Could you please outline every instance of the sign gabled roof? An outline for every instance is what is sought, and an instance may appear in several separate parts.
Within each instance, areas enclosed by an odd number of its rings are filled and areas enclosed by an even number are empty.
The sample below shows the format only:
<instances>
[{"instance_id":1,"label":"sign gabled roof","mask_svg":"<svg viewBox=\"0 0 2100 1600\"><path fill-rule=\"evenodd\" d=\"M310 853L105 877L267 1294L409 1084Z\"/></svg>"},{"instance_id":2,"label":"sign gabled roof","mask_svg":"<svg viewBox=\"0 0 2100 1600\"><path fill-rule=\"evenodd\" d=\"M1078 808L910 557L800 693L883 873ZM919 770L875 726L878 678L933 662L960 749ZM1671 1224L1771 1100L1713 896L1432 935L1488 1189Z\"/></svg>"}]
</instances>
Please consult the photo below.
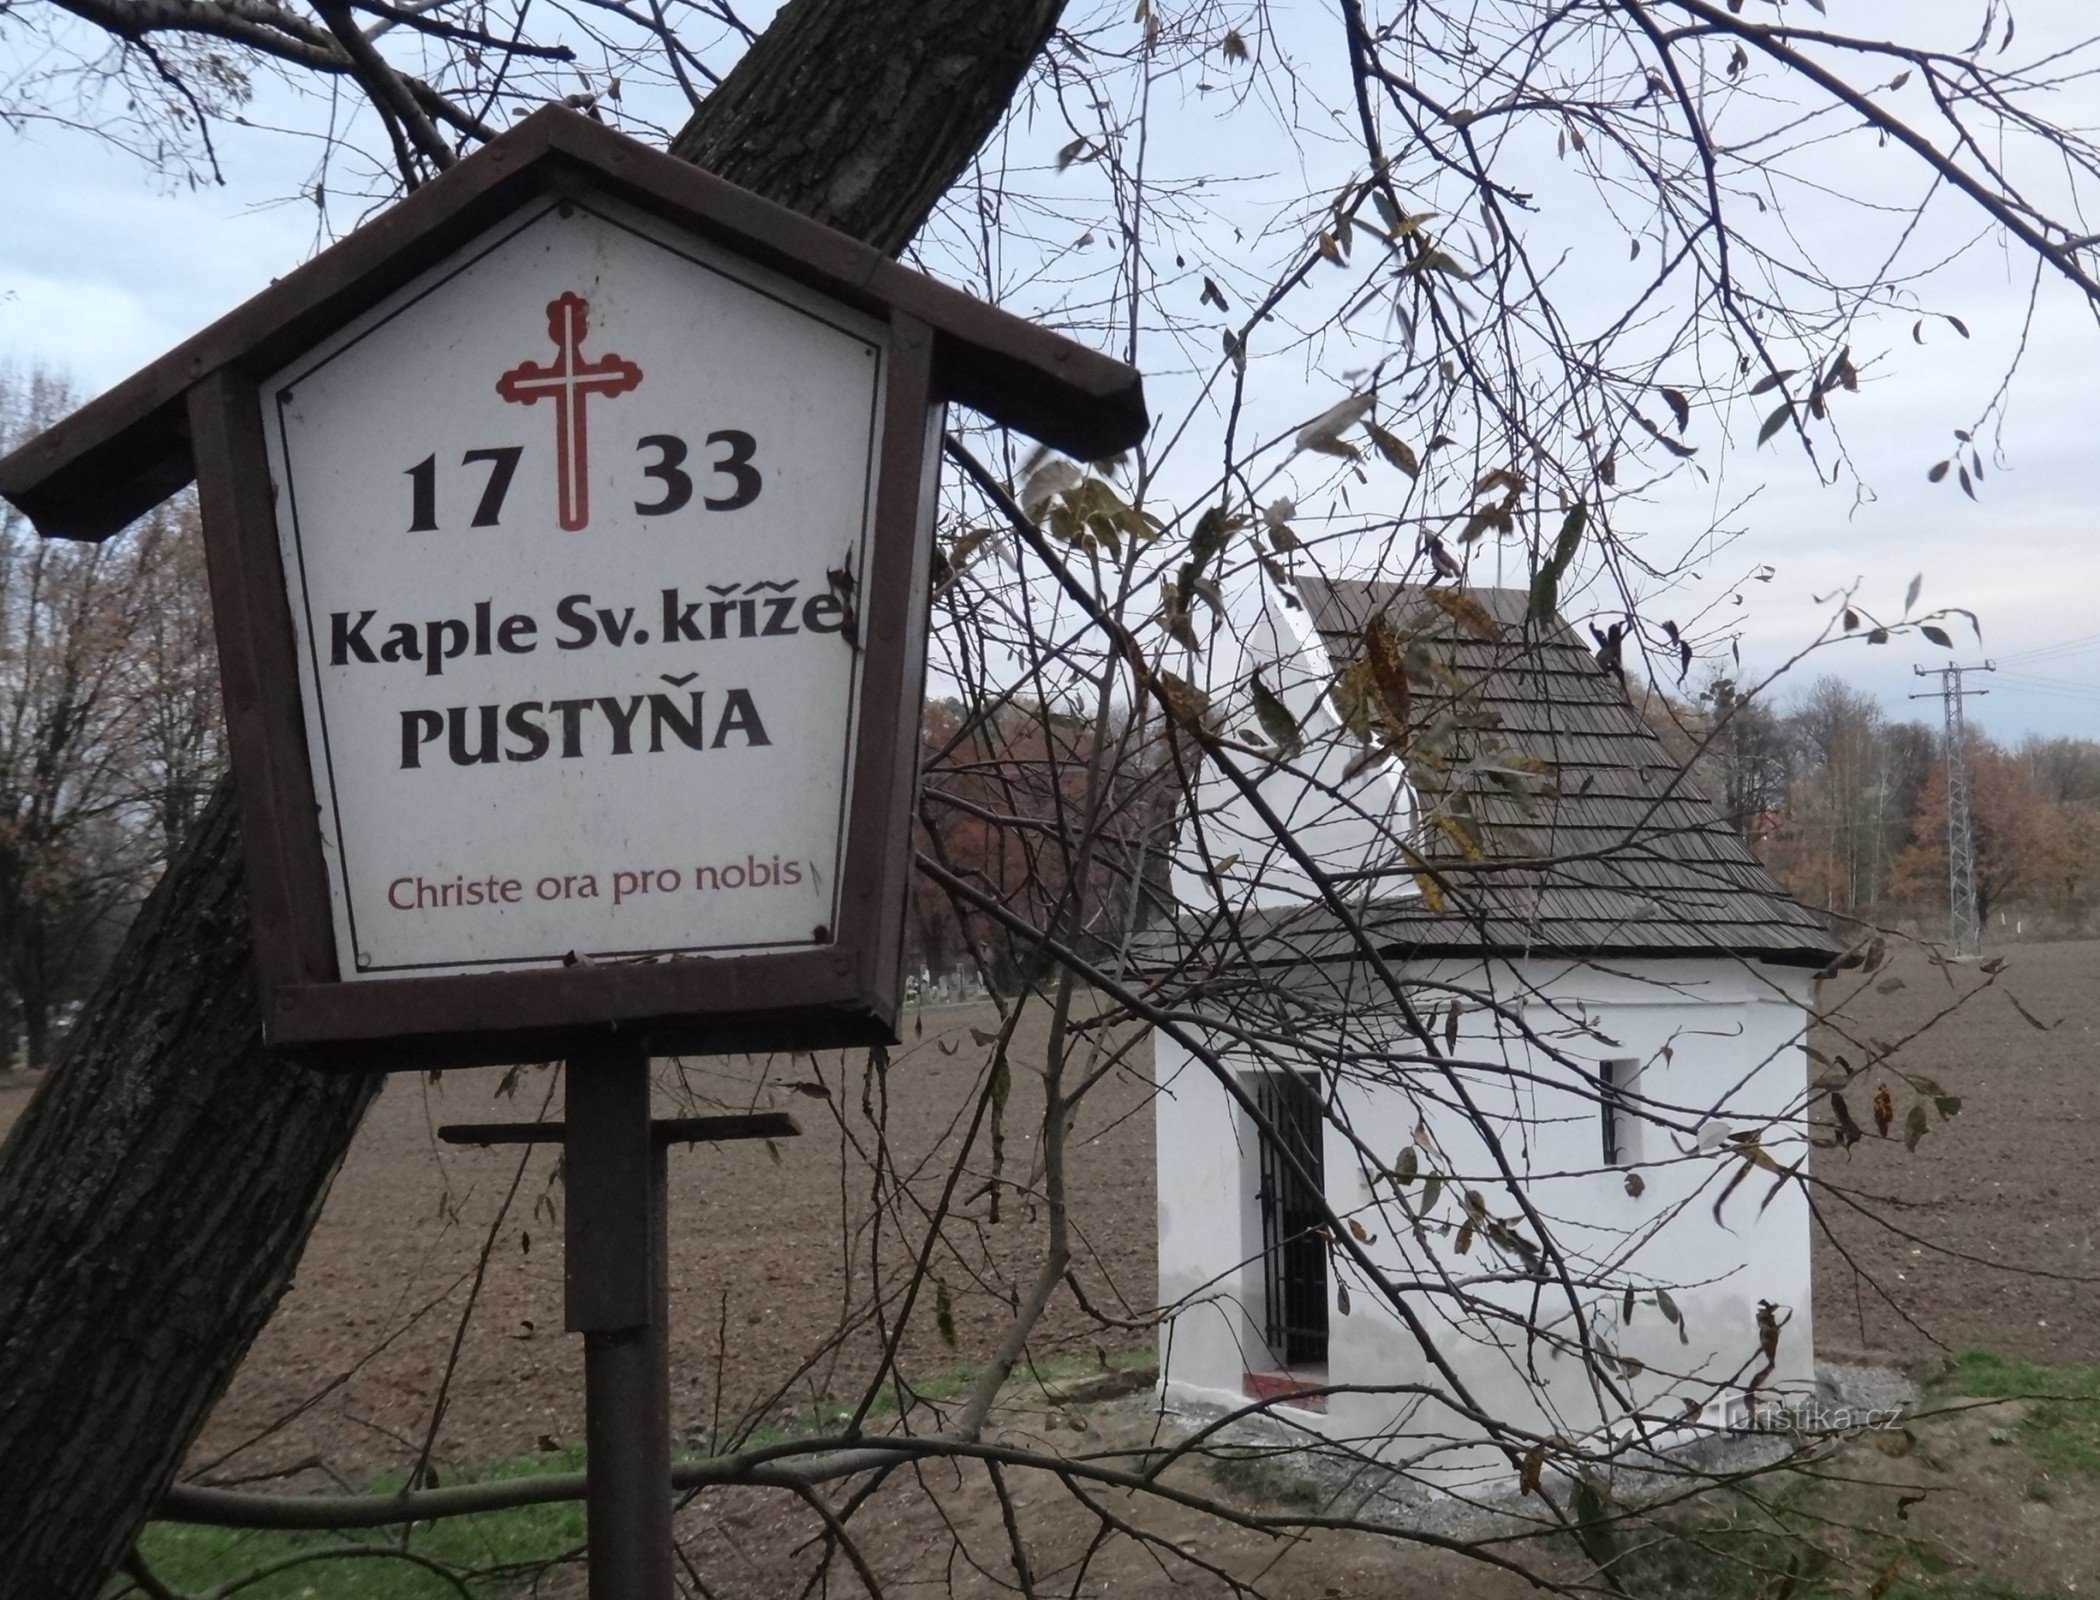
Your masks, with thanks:
<instances>
[{"instance_id":1,"label":"sign gabled roof","mask_svg":"<svg viewBox=\"0 0 2100 1600\"><path fill-rule=\"evenodd\" d=\"M912 270L866 245L558 105L542 108L358 230L0 461L0 491L46 535L91 540L109 537L194 478L185 397L194 385L223 369L265 374L368 309L535 195L588 189L612 194L863 311L912 318L933 329L936 392L1078 458L1099 459L1135 445L1148 425L1139 374L1132 368Z\"/></svg>"}]
</instances>

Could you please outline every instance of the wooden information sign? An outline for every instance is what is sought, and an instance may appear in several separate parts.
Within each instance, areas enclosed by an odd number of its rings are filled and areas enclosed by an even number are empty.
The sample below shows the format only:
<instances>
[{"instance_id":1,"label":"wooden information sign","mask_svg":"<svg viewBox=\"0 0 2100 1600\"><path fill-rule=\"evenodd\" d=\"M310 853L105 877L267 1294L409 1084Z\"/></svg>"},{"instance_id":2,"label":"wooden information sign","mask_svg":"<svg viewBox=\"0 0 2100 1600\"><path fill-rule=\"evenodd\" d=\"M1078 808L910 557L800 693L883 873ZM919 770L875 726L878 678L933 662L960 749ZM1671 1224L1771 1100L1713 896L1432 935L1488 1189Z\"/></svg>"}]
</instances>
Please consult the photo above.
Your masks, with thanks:
<instances>
[{"instance_id":1,"label":"wooden information sign","mask_svg":"<svg viewBox=\"0 0 2100 1600\"><path fill-rule=\"evenodd\" d=\"M514 1135L567 1142L567 1324L586 1336L592 1595L655 1598L671 1592L662 1151L671 1140L782 1136L781 1115L651 1125L649 1055L895 1041L937 470L945 404L958 401L1082 459L1128 449L1147 425L1134 370L912 272L867 247L556 106L542 110L172 352L0 462L0 491L52 537L106 538L195 478L200 495L267 1039L296 1060L366 1071L566 1058L568 1122ZM453 1131L466 1143L510 1138L485 1127Z\"/></svg>"},{"instance_id":2,"label":"wooden information sign","mask_svg":"<svg viewBox=\"0 0 2100 1600\"><path fill-rule=\"evenodd\" d=\"M933 497L944 403L959 400L1082 458L1128 448L1146 425L1135 371L912 272L876 252L564 109L550 106L0 464L0 490L50 535L103 538L196 476L200 487L270 1041L306 1059L369 1070L548 1057L612 1028L644 1031L660 1050L825 1045L890 1039L895 1024Z\"/></svg>"}]
</instances>

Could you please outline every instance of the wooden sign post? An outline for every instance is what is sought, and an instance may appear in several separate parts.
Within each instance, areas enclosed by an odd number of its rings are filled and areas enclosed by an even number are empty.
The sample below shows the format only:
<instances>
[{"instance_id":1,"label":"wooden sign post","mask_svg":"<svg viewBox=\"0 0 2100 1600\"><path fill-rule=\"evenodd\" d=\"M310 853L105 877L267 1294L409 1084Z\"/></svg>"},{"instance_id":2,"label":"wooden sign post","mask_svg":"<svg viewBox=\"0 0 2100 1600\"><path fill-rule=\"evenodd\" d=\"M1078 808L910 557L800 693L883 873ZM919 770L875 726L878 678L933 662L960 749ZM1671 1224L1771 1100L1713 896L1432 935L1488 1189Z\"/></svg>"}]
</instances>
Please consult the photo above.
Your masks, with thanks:
<instances>
[{"instance_id":1,"label":"wooden sign post","mask_svg":"<svg viewBox=\"0 0 2100 1600\"><path fill-rule=\"evenodd\" d=\"M662 1143L647 1100L651 1054L816 1048L895 1041L940 431L952 400L1086 459L1129 448L1147 425L1138 374L563 108L546 108L0 464L0 490L51 536L106 538L192 479L199 484L267 1039L312 1066L391 1070L566 1058L568 1111L567 1140L568 1323L586 1338L593 1595L656 1598L670 1583ZM704 1138L793 1131L717 1125Z\"/></svg>"}]
</instances>

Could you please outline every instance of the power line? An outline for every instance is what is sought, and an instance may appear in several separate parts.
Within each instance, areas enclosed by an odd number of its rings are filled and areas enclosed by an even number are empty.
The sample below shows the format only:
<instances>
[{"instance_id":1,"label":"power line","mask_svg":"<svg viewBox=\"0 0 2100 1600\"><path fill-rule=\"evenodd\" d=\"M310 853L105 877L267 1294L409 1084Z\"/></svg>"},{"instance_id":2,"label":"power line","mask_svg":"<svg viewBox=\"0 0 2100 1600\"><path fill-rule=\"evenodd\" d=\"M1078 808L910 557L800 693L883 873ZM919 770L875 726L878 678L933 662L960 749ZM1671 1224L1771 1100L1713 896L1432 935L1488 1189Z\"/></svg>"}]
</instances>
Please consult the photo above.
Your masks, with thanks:
<instances>
[{"instance_id":1,"label":"power line","mask_svg":"<svg viewBox=\"0 0 2100 1600\"><path fill-rule=\"evenodd\" d=\"M2058 643L2031 647L2004 657L2007 664L2033 665L2090 653L2100 649L2100 633L2076 637Z\"/></svg>"},{"instance_id":2,"label":"power line","mask_svg":"<svg viewBox=\"0 0 2100 1600\"><path fill-rule=\"evenodd\" d=\"M1914 675L1925 678L1936 670L1943 681L1939 693L1944 708L1949 902L1949 945L1955 957L1980 954L1981 919L1977 899L1964 700L1990 691L1964 687L1964 673L1997 671L1995 663L1987 660L1980 665L1963 666L1951 663L1940 669L1914 667ZM1913 700L1934 698L1930 693L1910 695Z\"/></svg>"},{"instance_id":3,"label":"power line","mask_svg":"<svg viewBox=\"0 0 2100 1600\"><path fill-rule=\"evenodd\" d=\"M2100 701L2100 684L2077 682L2006 671L2001 673L2002 680L2011 688L2023 693L2086 701Z\"/></svg>"}]
</instances>

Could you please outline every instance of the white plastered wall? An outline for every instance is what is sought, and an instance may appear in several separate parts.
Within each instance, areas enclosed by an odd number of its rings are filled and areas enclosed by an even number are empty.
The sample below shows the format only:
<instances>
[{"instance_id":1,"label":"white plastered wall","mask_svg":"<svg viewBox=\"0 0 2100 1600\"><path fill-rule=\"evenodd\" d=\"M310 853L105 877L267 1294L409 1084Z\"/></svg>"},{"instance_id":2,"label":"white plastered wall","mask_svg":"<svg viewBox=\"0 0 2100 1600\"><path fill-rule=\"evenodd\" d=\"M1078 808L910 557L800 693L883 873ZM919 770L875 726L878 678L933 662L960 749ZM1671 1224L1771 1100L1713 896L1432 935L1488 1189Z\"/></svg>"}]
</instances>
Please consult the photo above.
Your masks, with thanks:
<instances>
[{"instance_id":1,"label":"white plastered wall","mask_svg":"<svg viewBox=\"0 0 2100 1600\"><path fill-rule=\"evenodd\" d=\"M1412 803L1398 762L1387 757L1362 762L1362 746L1346 734L1327 694L1335 671L1305 611L1271 590L1233 606L1240 638L1219 640L1203 666L1218 727L1229 737L1261 731L1248 682L1257 673L1300 727L1304 750L1286 764L1249 752L1232 758L1294 843L1324 873L1342 875L1356 894L1367 892L1360 874L1399 864L1412 817ZM1317 898L1312 880L1238 785L1208 766L1197 779L1194 808L1179 829L1173 865L1173 892L1186 913L1288 908ZM1410 875L1401 872L1379 880L1375 892L1386 898L1417 893Z\"/></svg>"},{"instance_id":2,"label":"white plastered wall","mask_svg":"<svg viewBox=\"0 0 2100 1600\"><path fill-rule=\"evenodd\" d=\"M1577 1294L1523 1283L1472 1287L1512 1315L1499 1325L1460 1313L1446 1295L1413 1290L1405 1300L1476 1405L1505 1421L1573 1438L1626 1427L1625 1409L1680 1416L1686 1396L1707 1404L1705 1421L1718 1423L1760 1367L1758 1308L1768 1302L1782 1322L1776 1367L1758 1390L1766 1398L1804 1393L1813 1380L1808 1210L1803 1186L1753 1168L1714 1217L1715 1203L1743 1163L1722 1134L1756 1127L1762 1150L1782 1169L1806 1158L1799 1120L1808 1075L1803 1036L1812 981L1804 971L1717 958L1587 963L1544 959L1418 964L1402 970L1419 1005L1439 1008L1451 990L1495 995L1507 1015L1472 1005L1460 1017L1464 1085L1578 1273L1602 1282ZM1254 1128L1209 1067L1164 1032L1156 1037L1160 1296L1180 1309L1163 1338L1163 1388L1169 1404L1244 1405L1243 1374L1275 1366L1263 1346L1259 1220L1251 1180ZM1390 1168L1423 1125L1430 1137L1417 1159L1449 1174L1435 1215L1462 1221L1465 1190L1478 1190L1493 1213L1530 1235L1482 1140L1457 1113L1405 1085L1357 1083L1344 1074L1325 1148L1328 1203L1373 1234L1372 1261L1399 1279L1469 1276L1506 1260L1481 1238L1459 1257L1453 1232L1430 1233L1430 1261L1410 1236L1374 1163ZM1512 1474L1498 1450L1445 1448L1423 1463L1425 1449L1479 1436L1469 1421L1436 1402L1379 1394L1335 1394L1324 1415L1293 1410L1293 1420L1455 1486ZM1350 1314L1329 1313L1329 1384L1450 1383L1431 1369L1416 1338L1351 1262L1330 1269L1349 1290ZM1633 1090L1670 1124L1640 1121L1636 1165L1603 1171L1599 1107L1568 1089L1573 1076L1553 1052L1589 1067L1606 1056L1640 1063ZM1620 1399L1600 1392L1580 1359L1527 1349L1526 1320L1569 1332L1579 1311L1594 1334L1642 1370L1619 1381ZM1652 1294L1659 1286L1673 1299L1682 1324L1665 1319ZM1622 1315L1624 1285L1637 1289L1631 1324ZM1642 1194L1627 1193L1626 1171L1640 1174Z\"/></svg>"}]
</instances>

